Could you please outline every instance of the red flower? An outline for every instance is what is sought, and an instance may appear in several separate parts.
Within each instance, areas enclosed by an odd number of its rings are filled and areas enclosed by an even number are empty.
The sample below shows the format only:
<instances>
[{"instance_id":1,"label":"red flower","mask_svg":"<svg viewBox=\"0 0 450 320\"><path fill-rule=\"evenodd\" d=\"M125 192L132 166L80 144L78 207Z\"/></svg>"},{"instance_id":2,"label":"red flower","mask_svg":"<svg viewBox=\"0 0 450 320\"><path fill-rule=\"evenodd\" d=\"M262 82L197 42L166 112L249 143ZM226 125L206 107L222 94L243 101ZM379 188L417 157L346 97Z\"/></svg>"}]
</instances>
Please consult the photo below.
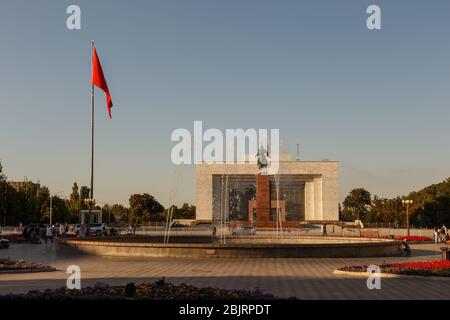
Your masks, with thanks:
<instances>
[{"instance_id":1,"label":"red flower","mask_svg":"<svg viewBox=\"0 0 450 320\"><path fill-rule=\"evenodd\" d=\"M450 269L450 261L446 260L435 260L437 261L419 262L414 262L396 263L388 265L388 266L398 270L400 271L407 270L433 270L446 269Z\"/></svg>"},{"instance_id":2,"label":"red flower","mask_svg":"<svg viewBox=\"0 0 450 320\"><path fill-rule=\"evenodd\" d=\"M428 237L424 236L396 236L395 239L398 240L402 240L406 239L408 241L432 241L432 239Z\"/></svg>"}]
</instances>

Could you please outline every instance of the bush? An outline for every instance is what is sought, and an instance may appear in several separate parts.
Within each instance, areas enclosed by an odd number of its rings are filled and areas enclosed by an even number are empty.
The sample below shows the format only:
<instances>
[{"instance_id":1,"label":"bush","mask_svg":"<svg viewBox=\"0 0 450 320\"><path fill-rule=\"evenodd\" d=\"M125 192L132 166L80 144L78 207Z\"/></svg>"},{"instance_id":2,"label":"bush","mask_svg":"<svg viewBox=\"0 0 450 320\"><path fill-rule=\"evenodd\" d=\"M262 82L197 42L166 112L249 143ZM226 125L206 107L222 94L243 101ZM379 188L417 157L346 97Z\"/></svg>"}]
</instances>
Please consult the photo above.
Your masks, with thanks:
<instances>
[{"instance_id":1,"label":"bush","mask_svg":"<svg viewBox=\"0 0 450 320\"><path fill-rule=\"evenodd\" d=\"M245 290L230 290L215 288L201 288L185 284L175 285L168 283L164 279L151 283L143 283L136 285L133 283L129 283L123 286L112 286L102 283L98 283L91 287L83 288L79 290L70 290L64 287L52 290L48 289L44 291L30 291L25 294L11 294L0 296L0 299L13 300L94 300L116 299L159 300L273 300L278 298L274 296L257 289L251 291Z\"/></svg>"}]
</instances>

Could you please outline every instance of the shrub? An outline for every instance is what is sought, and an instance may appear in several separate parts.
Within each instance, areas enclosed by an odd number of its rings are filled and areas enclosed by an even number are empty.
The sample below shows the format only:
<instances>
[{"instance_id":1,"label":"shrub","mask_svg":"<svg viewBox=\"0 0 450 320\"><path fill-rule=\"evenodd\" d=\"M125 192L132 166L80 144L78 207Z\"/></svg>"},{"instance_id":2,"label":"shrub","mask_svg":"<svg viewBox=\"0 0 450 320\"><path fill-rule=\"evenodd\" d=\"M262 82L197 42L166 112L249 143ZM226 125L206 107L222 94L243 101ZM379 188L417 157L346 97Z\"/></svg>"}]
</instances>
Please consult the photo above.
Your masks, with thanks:
<instances>
[{"instance_id":1,"label":"shrub","mask_svg":"<svg viewBox=\"0 0 450 320\"><path fill-rule=\"evenodd\" d=\"M136 285L133 283L129 283L123 286L112 286L102 283L98 283L92 287L83 288L79 290L70 290L64 287L52 290L48 289L44 291L30 291L25 294L12 294L0 296L0 299L13 300L86 300L125 299L148 300L273 300L277 298L272 295L264 292L258 289L252 291L244 290L230 290L215 288L201 288L185 284L174 285L163 280L151 283L143 283Z\"/></svg>"}]
</instances>

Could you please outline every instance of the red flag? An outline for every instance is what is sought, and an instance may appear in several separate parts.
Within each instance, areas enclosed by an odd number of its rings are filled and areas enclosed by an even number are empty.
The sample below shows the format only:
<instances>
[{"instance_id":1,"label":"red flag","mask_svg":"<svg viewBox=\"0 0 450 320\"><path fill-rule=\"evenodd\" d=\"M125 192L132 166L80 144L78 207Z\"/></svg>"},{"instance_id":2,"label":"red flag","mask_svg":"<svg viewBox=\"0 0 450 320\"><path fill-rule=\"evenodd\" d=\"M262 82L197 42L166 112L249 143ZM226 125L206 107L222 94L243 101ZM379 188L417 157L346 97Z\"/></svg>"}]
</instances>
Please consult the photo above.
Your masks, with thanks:
<instances>
[{"instance_id":1,"label":"red flag","mask_svg":"<svg viewBox=\"0 0 450 320\"><path fill-rule=\"evenodd\" d=\"M108 110L109 117L112 118L111 111L111 109L113 105L111 97L109 91L107 83L105 79L103 71L96 51L95 47L93 48L92 59L92 78L91 83L104 91L106 95L106 103Z\"/></svg>"}]
</instances>

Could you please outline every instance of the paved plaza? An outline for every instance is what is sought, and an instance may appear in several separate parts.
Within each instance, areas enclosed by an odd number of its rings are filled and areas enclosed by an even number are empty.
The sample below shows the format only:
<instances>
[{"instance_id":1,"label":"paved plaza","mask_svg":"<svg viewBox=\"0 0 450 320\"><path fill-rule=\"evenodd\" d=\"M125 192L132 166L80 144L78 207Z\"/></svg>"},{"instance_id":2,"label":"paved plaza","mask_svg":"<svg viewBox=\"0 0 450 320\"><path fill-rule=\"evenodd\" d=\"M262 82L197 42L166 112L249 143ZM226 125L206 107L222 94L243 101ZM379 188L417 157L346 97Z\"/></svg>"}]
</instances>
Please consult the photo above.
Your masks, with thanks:
<instances>
[{"instance_id":1,"label":"paved plaza","mask_svg":"<svg viewBox=\"0 0 450 320\"><path fill-rule=\"evenodd\" d=\"M0 274L0 295L11 292L22 293L32 289L42 289L64 286L69 275L65 271L69 265L77 265L81 268L82 278L82 286L92 285L98 281L113 284L123 284L129 282L139 282L155 280L164 276L170 281L177 284L182 282L203 287L207 286L229 288L253 289L257 287L280 297L295 297L304 299L450 299L450 279L413 278L409 277L390 279L383 278L381 282L381 290L368 290L366 286L366 278L357 278L333 274L333 270L344 265L355 264L380 264L384 262L411 261L422 261L440 259L439 252L440 245L431 244L413 245L413 257L409 258L323 259L187 259L161 258L125 258L82 255L62 245L50 244L15 244L9 249L0 251L0 258L10 258L46 263L58 269L54 273Z\"/></svg>"}]
</instances>

